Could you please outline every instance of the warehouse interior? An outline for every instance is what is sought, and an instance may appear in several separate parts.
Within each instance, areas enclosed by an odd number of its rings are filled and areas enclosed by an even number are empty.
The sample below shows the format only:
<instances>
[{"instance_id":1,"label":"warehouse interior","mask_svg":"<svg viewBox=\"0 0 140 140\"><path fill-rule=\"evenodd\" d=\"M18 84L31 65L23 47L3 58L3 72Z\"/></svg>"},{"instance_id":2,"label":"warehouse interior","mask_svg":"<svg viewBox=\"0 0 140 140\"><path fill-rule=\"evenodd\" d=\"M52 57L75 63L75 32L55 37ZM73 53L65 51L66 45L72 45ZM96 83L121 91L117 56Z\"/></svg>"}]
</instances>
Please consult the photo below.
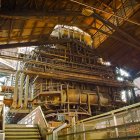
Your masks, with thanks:
<instances>
[{"instance_id":1,"label":"warehouse interior","mask_svg":"<svg viewBox=\"0 0 140 140\"><path fill-rule=\"evenodd\" d=\"M116 140L140 140L140 61L140 0L0 0L0 114L0 140Z\"/></svg>"}]
</instances>

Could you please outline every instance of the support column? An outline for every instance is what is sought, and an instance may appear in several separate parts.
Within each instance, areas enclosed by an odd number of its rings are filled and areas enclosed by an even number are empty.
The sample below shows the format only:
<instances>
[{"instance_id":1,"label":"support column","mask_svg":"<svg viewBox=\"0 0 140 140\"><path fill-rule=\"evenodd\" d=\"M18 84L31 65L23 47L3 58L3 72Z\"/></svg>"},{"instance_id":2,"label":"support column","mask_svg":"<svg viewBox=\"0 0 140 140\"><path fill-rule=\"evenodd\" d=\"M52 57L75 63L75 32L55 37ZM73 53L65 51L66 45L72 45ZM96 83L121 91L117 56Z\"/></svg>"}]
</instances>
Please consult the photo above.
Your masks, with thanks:
<instances>
[{"instance_id":1,"label":"support column","mask_svg":"<svg viewBox=\"0 0 140 140\"><path fill-rule=\"evenodd\" d=\"M131 90L133 98L133 103L136 103L137 101L137 100L134 88L131 89Z\"/></svg>"},{"instance_id":2,"label":"support column","mask_svg":"<svg viewBox=\"0 0 140 140\"><path fill-rule=\"evenodd\" d=\"M91 114L91 109L90 98L90 94L87 94L88 107L88 113Z\"/></svg>"},{"instance_id":3,"label":"support column","mask_svg":"<svg viewBox=\"0 0 140 140\"><path fill-rule=\"evenodd\" d=\"M15 83L14 92L13 99L12 108L14 108L14 110L17 106L17 102L18 88L18 83L19 79L20 71L17 71L15 79Z\"/></svg>"},{"instance_id":4,"label":"support column","mask_svg":"<svg viewBox=\"0 0 140 140\"><path fill-rule=\"evenodd\" d=\"M82 124L82 128L83 134L83 140L86 140L85 130L85 126L83 122Z\"/></svg>"},{"instance_id":5,"label":"support column","mask_svg":"<svg viewBox=\"0 0 140 140\"><path fill-rule=\"evenodd\" d=\"M34 97L34 91L35 85L33 83L31 86L31 90L30 93L31 91L30 96L31 101Z\"/></svg>"},{"instance_id":6,"label":"support column","mask_svg":"<svg viewBox=\"0 0 140 140\"><path fill-rule=\"evenodd\" d=\"M24 81L25 75L26 74L22 73L20 79L20 87L18 97L18 105L17 106L18 108L21 107L22 104L23 92Z\"/></svg>"},{"instance_id":7,"label":"support column","mask_svg":"<svg viewBox=\"0 0 140 140\"><path fill-rule=\"evenodd\" d=\"M125 95L126 93L126 99L128 104L130 105L130 98L129 93L129 89L126 89L125 93L126 91Z\"/></svg>"},{"instance_id":8,"label":"support column","mask_svg":"<svg viewBox=\"0 0 140 140\"><path fill-rule=\"evenodd\" d=\"M116 125L115 131L117 139L119 136L119 134L117 126L117 122L116 117L114 113L112 113L114 124L115 127Z\"/></svg>"},{"instance_id":9,"label":"support column","mask_svg":"<svg viewBox=\"0 0 140 140\"><path fill-rule=\"evenodd\" d=\"M100 111L101 105L100 98L99 87L100 86L96 86L96 90L98 98L98 108Z\"/></svg>"},{"instance_id":10,"label":"support column","mask_svg":"<svg viewBox=\"0 0 140 140\"><path fill-rule=\"evenodd\" d=\"M24 99L24 103L23 107L26 108L27 108L28 99L29 87L29 75L27 75L26 78L25 91Z\"/></svg>"}]
</instances>

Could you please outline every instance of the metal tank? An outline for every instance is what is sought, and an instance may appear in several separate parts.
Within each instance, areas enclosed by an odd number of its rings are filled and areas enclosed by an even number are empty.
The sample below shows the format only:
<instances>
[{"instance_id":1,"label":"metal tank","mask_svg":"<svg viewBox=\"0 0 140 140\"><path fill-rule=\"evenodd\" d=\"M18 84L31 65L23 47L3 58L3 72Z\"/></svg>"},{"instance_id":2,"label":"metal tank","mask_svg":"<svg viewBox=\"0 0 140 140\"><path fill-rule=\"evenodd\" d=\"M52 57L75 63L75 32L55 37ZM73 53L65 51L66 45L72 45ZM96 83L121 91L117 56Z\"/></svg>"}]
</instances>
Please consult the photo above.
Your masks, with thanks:
<instances>
[{"instance_id":1,"label":"metal tank","mask_svg":"<svg viewBox=\"0 0 140 140\"><path fill-rule=\"evenodd\" d=\"M70 104L79 104L79 103L83 104L87 104L87 103L89 99L90 105L100 104L104 106L105 105L109 105L111 100L108 94L103 93L99 93L99 96L96 92L88 90L72 89L68 89L66 94L66 92L64 92L63 98L63 102L66 102L68 100Z\"/></svg>"}]
</instances>

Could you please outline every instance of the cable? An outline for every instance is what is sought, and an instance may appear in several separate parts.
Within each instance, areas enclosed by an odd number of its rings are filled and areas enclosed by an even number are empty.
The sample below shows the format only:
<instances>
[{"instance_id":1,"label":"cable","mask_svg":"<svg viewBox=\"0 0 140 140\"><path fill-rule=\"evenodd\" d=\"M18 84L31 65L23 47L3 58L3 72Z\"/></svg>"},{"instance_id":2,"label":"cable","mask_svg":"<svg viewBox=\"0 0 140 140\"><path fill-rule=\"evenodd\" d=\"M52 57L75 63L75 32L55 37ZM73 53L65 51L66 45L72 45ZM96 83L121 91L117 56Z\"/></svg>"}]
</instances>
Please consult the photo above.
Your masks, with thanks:
<instances>
[{"instance_id":1,"label":"cable","mask_svg":"<svg viewBox=\"0 0 140 140\"><path fill-rule=\"evenodd\" d=\"M98 8L93 7L88 5L74 0L70 0L70 1L78 4L84 6L93 10L96 10L104 13L109 14L113 16L124 20L137 25L140 26L140 23L130 20L127 18L122 17L117 15L115 15L112 13L107 12Z\"/></svg>"}]
</instances>

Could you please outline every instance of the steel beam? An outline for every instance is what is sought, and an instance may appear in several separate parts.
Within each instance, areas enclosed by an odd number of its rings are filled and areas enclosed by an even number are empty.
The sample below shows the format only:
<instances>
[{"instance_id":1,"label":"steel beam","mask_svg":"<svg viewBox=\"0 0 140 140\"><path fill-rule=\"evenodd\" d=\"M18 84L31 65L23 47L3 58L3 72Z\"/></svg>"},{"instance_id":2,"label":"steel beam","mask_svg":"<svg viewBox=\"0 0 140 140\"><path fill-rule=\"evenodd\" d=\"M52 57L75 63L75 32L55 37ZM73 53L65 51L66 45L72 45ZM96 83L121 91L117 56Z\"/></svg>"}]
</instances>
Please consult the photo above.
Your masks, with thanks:
<instances>
[{"instance_id":1,"label":"steel beam","mask_svg":"<svg viewBox=\"0 0 140 140\"><path fill-rule=\"evenodd\" d=\"M13 99L12 108L14 108L14 110L17 106L18 92L18 83L20 75L20 71L17 71L15 81L15 85Z\"/></svg>"},{"instance_id":2,"label":"steel beam","mask_svg":"<svg viewBox=\"0 0 140 140\"><path fill-rule=\"evenodd\" d=\"M13 48L22 47L37 46L51 44L59 44L63 43L72 42L72 39L49 39L45 41L41 41L29 42L16 43L8 44L4 44L0 45L0 49L4 49Z\"/></svg>"},{"instance_id":3,"label":"steel beam","mask_svg":"<svg viewBox=\"0 0 140 140\"><path fill-rule=\"evenodd\" d=\"M43 11L28 10L24 11L11 11L13 12L9 11L5 12L7 11L0 11L0 17L12 17L19 18L17 17L22 18L38 17L39 18L48 17L65 16L63 17L68 16L82 16L86 17L83 15L82 15L81 11L77 12L79 11L74 11L68 10L70 11L62 10L64 11L60 10L59 11L57 10L47 11L41 12Z\"/></svg>"},{"instance_id":4,"label":"steel beam","mask_svg":"<svg viewBox=\"0 0 140 140\"><path fill-rule=\"evenodd\" d=\"M128 41L113 34L111 34L100 29L93 27L91 27L91 29L96 30L112 38L125 44L135 48L139 50L140 50L140 47L137 47L139 46L131 42L128 42ZM90 34L93 39L94 37L94 35Z\"/></svg>"},{"instance_id":5,"label":"steel beam","mask_svg":"<svg viewBox=\"0 0 140 140\"><path fill-rule=\"evenodd\" d=\"M120 28L116 26L109 21L105 19L101 16L96 13L93 13L93 17L99 20L104 24L112 28L113 29L125 38L129 45L136 48L140 49L140 43L133 37L124 31ZM135 46L133 45L131 45L131 43L135 44Z\"/></svg>"}]
</instances>

